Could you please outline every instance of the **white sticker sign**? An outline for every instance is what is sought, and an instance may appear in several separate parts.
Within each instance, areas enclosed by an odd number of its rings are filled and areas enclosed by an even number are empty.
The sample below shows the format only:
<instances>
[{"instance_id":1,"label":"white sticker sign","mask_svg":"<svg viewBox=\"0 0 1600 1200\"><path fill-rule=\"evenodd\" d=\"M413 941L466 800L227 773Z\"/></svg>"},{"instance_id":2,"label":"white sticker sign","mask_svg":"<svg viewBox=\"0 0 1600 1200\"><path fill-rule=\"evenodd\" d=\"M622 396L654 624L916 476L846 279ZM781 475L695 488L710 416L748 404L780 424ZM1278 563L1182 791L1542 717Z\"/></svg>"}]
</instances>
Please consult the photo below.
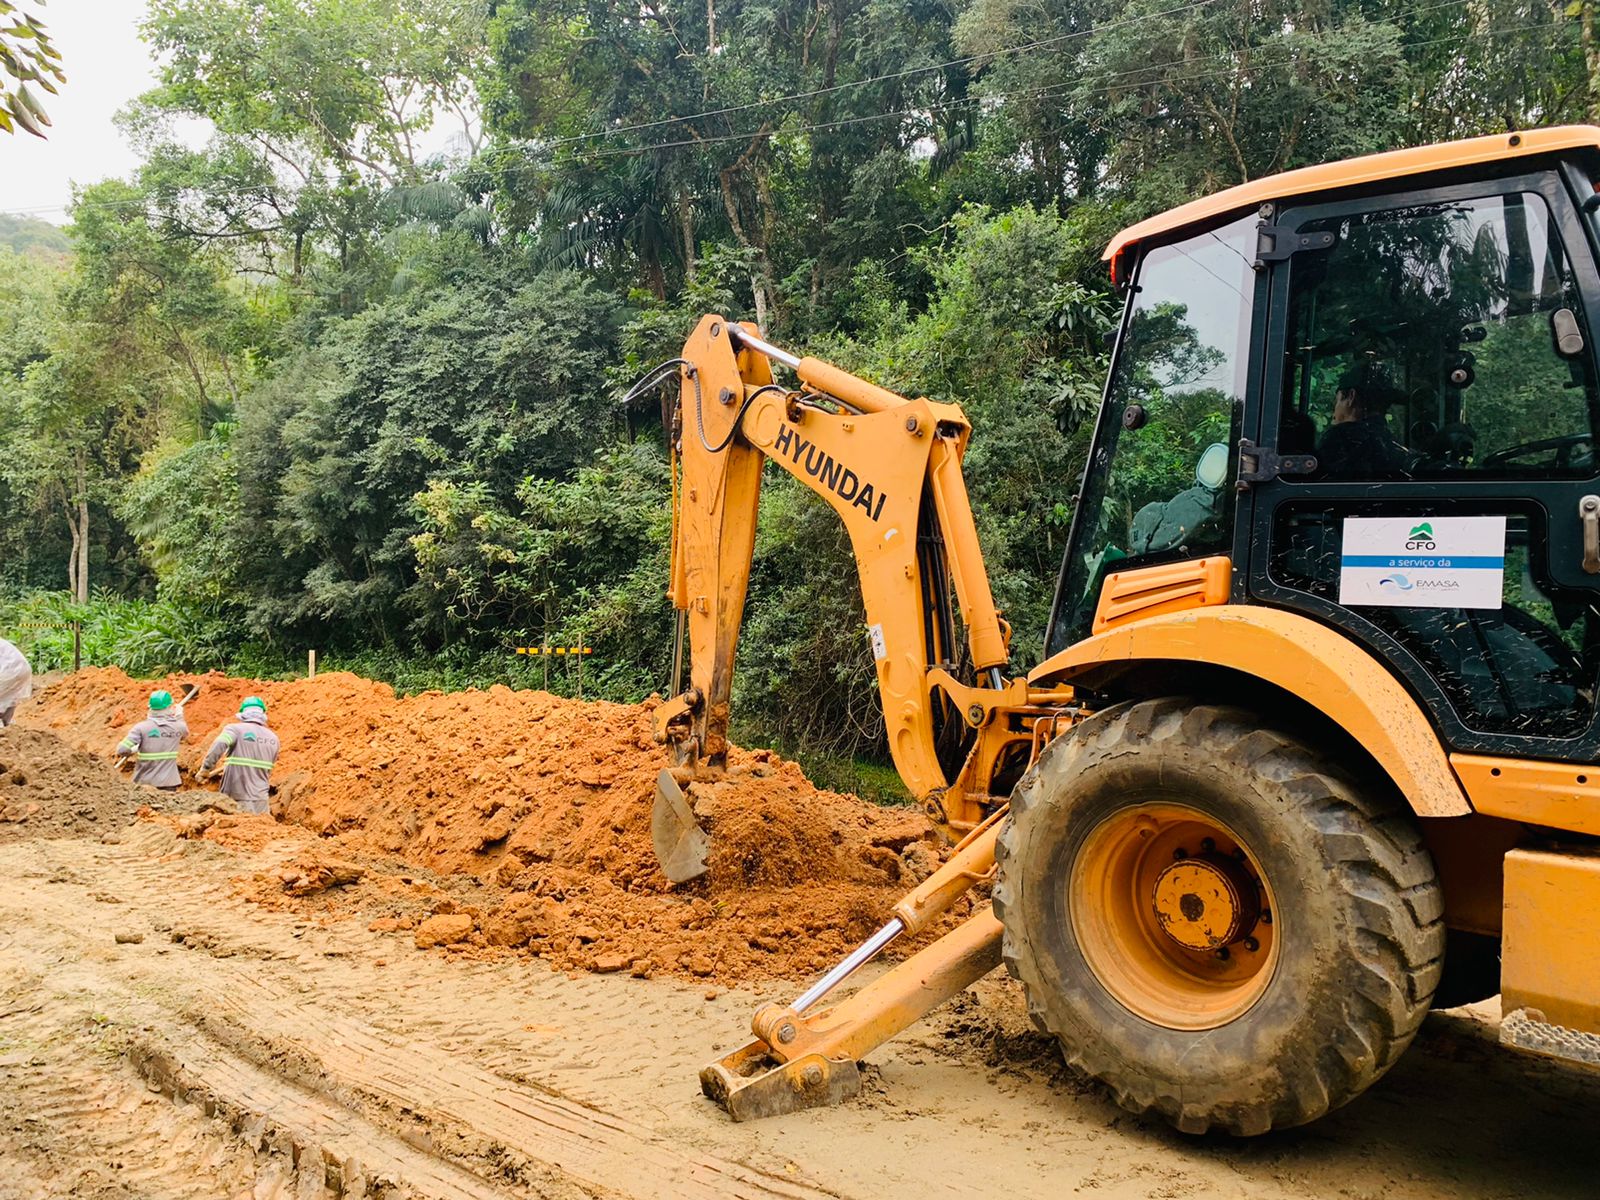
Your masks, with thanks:
<instances>
[{"instance_id":1,"label":"white sticker sign","mask_svg":"<svg viewBox=\"0 0 1600 1200\"><path fill-rule=\"evenodd\" d=\"M1344 605L1495 609L1502 607L1506 520L1504 516L1460 517L1419 516L1403 518L1346 518L1343 527L1339 601Z\"/></svg>"}]
</instances>

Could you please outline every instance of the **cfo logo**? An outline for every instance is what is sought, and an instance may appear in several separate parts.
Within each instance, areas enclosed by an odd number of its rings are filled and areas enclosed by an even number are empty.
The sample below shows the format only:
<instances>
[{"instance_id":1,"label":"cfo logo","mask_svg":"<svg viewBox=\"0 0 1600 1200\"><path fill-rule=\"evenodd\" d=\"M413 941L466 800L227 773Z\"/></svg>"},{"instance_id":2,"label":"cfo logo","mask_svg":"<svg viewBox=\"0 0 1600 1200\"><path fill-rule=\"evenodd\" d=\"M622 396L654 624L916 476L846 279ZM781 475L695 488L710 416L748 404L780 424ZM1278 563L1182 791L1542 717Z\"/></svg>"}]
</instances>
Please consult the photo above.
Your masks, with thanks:
<instances>
[{"instance_id":1,"label":"cfo logo","mask_svg":"<svg viewBox=\"0 0 1600 1200\"><path fill-rule=\"evenodd\" d=\"M1401 592L1413 590L1413 585L1405 575L1393 575L1379 580L1379 587L1390 592Z\"/></svg>"},{"instance_id":2,"label":"cfo logo","mask_svg":"<svg viewBox=\"0 0 1600 1200\"><path fill-rule=\"evenodd\" d=\"M1432 551L1437 548L1431 523L1425 521L1419 523L1412 527L1405 548L1409 551ZM1401 584L1406 588L1410 584Z\"/></svg>"}]
</instances>

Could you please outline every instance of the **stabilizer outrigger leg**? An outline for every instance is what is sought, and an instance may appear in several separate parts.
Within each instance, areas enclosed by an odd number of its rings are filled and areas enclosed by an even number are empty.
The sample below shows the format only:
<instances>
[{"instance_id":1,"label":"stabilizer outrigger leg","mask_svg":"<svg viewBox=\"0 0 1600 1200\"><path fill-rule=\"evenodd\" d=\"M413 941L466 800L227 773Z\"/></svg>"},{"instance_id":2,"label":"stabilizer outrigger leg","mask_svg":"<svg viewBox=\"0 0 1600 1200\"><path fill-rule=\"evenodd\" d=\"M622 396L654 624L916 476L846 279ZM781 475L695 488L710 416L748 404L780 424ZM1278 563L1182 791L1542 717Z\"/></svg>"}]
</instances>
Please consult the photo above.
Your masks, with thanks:
<instances>
[{"instance_id":1,"label":"stabilizer outrigger leg","mask_svg":"<svg viewBox=\"0 0 1600 1200\"><path fill-rule=\"evenodd\" d=\"M1001 809L965 838L947 863L894 906L894 918L790 1005L765 1005L751 1021L756 1040L701 1069L701 1088L738 1122L839 1103L860 1091L858 1060L999 965L1002 925L987 908L837 1005L809 1014L814 1005L899 936L923 931L973 885L993 878L996 836L1005 814Z\"/></svg>"}]
</instances>

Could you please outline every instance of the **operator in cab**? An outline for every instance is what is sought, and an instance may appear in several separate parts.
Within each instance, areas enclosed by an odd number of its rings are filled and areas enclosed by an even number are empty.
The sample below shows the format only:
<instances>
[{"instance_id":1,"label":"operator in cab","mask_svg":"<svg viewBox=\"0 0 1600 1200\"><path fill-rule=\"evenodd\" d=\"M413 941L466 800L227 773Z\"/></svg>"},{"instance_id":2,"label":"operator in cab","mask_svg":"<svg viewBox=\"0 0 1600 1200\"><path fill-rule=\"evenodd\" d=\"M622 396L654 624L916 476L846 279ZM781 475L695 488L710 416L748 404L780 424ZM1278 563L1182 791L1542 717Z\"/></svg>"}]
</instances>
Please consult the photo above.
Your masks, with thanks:
<instances>
[{"instance_id":1,"label":"operator in cab","mask_svg":"<svg viewBox=\"0 0 1600 1200\"><path fill-rule=\"evenodd\" d=\"M1316 455L1321 473L1326 477L1383 477L1404 473L1408 453L1388 428L1386 417L1389 407L1401 396L1375 364L1358 364L1345 372L1338 380L1331 422L1317 445Z\"/></svg>"},{"instance_id":2,"label":"operator in cab","mask_svg":"<svg viewBox=\"0 0 1600 1200\"><path fill-rule=\"evenodd\" d=\"M263 814L269 812L270 775L279 753L279 736L266 725L266 704L259 697L249 696L241 702L237 721L226 726L219 734L207 752L201 768L202 775L211 772L224 756L221 792L234 800L242 813Z\"/></svg>"}]
</instances>

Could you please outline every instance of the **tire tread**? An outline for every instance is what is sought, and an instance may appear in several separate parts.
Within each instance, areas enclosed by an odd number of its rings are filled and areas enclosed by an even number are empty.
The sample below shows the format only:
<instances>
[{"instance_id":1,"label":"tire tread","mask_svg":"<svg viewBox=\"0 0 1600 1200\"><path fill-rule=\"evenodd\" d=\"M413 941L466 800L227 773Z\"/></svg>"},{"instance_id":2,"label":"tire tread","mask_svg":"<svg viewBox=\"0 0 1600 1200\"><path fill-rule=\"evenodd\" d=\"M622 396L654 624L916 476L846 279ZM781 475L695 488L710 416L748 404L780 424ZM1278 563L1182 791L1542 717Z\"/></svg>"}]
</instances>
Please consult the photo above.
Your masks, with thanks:
<instances>
[{"instance_id":1,"label":"tire tread","mask_svg":"<svg viewBox=\"0 0 1600 1200\"><path fill-rule=\"evenodd\" d=\"M1069 778L1086 758L1099 759L1135 751L1140 745L1177 738L1212 748L1219 759L1253 769L1295 797L1323 840L1340 851L1329 865L1330 878L1365 918L1355 938L1360 964L1350 1002L1342 1007L1339 1026L1321 1053L1285 1076L1285 1085L1271 1099L1241 1100L1204 1112L1177 1088L1129 1071L1127 1065L1063 1035L1070 1023L1052 1011L1062 998L1052 994L1011 925L1007 923L1001 953L1009 973L1023 984L1034 1024L1057 1039L1068 1064L1106 1083L1121 1106L1140 1113L1158 1112L1186 1132L1201 1133L1216 1125L1242 1136L1302 1124L1353 1098L1385 1072L1406 1048L1426 1016L1442 970L1444 945L1441 888L1415 822L1386 788L1363 788L1296 738L1262 725L1258 715L1243 709L1195 703L1181 696L1115 705L1091 717L1049 745L1011 798L1012 813L996 846L1001 875L994 891L994 911L1003 923L1016 895L1006 883L1006 865L1019 848L1014 844L1052 779Z\"/></svg>"}]
</instances>

